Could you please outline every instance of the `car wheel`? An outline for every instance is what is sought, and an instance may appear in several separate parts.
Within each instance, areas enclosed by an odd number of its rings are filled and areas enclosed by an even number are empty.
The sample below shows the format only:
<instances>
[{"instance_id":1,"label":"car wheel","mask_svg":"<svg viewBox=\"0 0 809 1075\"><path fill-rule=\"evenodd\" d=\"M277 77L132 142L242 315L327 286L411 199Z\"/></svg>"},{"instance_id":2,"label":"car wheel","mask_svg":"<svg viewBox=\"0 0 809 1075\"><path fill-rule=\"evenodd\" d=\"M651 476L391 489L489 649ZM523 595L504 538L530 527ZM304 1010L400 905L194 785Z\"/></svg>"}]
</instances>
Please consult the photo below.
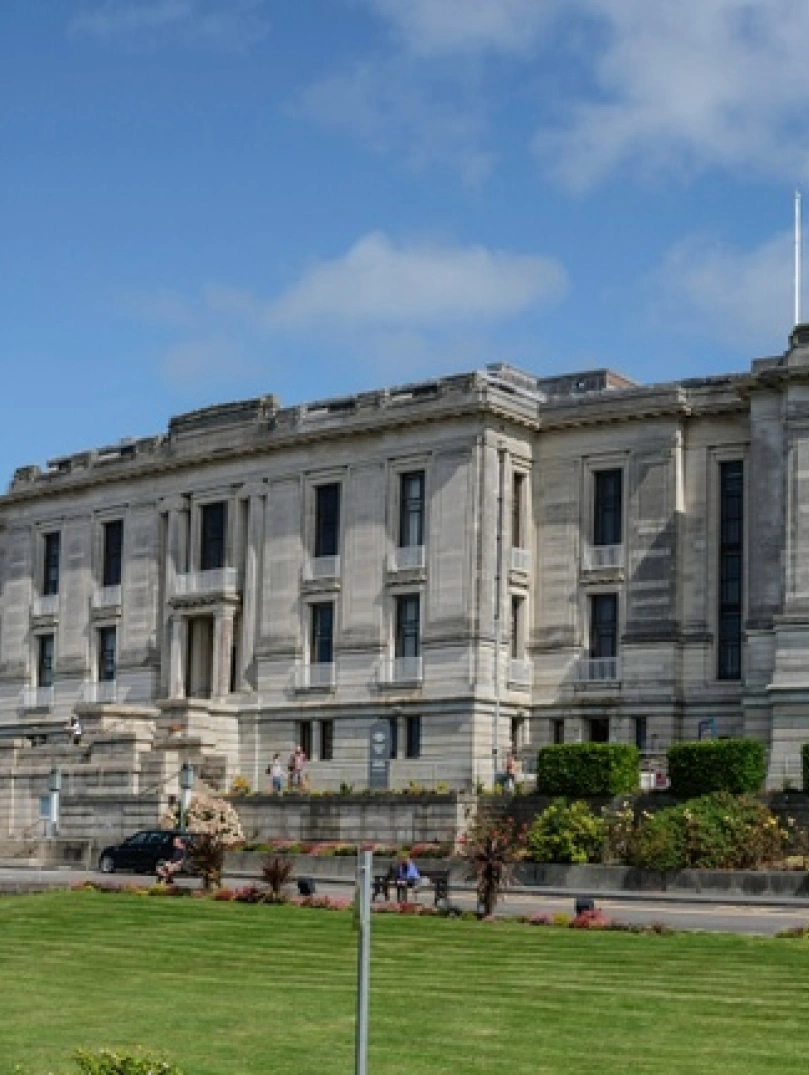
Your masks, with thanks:
<instances>
[{"instance_id":1,"label":"car wheel","mask_svg":"<svg viewBox=\"0 0 809 1075\"><path fill-rule=\"evenodd\" d=\"M102 873L109 874L113 873L115 870L115 863L113 857L107 854L102 856L99 863L99 868Z\"/></svg>"}]
</instances>

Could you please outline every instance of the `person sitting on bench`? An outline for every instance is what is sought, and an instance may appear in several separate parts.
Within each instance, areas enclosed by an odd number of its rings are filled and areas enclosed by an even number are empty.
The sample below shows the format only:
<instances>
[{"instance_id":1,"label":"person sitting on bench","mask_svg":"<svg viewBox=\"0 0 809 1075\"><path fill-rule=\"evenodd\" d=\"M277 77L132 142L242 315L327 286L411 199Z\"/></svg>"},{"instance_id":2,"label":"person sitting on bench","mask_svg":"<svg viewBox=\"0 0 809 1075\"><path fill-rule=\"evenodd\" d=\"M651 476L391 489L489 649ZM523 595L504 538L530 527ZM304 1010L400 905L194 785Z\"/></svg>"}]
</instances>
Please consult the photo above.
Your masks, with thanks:
<instances>
[{"instance_id":1,"label":"person sitting on bench","mask_svg":"<svg viewBox=\"0 0 809 1075\"><path fill-rule=\"evenodd\" d=\"M179 873L185 862L187 851L185 843L181 837L176 836L173 841L173 848L170 858L159 862L156 869L157 879L159 883L171 883L175 874Z\"/></svg>"},{"instance_id":2,"label":"person sitting on bench","mask_svg":"<svg viewBox=\"0 0 809 1075\"><path fill-rule=\"evenodd\" d=\"M414 892L422 878L414 863L408 854L403 854L396 865L395 880L397 899L400 902L406 902L408 889Z\"/></svg>"}]
</instances>

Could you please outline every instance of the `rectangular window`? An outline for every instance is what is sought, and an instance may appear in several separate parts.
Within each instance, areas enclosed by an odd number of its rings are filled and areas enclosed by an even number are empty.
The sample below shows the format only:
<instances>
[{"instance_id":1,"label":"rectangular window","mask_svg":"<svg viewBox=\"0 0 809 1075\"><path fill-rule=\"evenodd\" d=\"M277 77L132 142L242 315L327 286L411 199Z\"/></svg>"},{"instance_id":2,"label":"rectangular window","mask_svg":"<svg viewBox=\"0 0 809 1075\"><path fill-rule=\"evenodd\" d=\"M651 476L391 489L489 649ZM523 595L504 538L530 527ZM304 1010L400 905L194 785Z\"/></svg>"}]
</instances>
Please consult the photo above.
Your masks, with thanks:
<instances>
[{"instance_id":1,"label":"rectangular window","mask_svg":"<svg viewBox=\"0 0 809 1075\"><path fill-rule=\"evenodd\" d=\"M524 602L524 598L516 595L512 595L511 600L511 621L510 654L512 660L519 660L523 655L522 632L522 625Z\"/></svg>"},{"instance_id":2,"label":"rectangular window","mask_svg":"<svg viewBox=\"0 0 809 1075\"><path fill-rule=\"evenodd\" d=\"M307 760L312 758L312 721L298 721L298 733L297 746L299 744Z\"/></svg>"},{"instance_id":3,"label":"rectangular window","mask_svg":"<svg viewBox=\"0 0 809 1075\"><path fill-rule=\"evenodd\" d=\"M55 636L51 634L37 636L37 688L47 688L53 686L54 676L54 664Z\"/></svg>"},{"instance_id":4,"label":"rectangular window","mask_svg":"<svg viewBox=\"0 0 809 1075\"><path fill-rule=\"evenodd\" d=\"M593 595L590 599L590 657L595 660L616 658L618 649L618 601L616 593Z\"/></svg>"},{"instance_id":5,"label":"rectangular window","mask_svg":"<svg viewBox=\"0 0 809 1075\"><path fill-rule=\"evenodd\" d=\"M525 475L520 473L514 473L512 491L512 533L511 542L513 548L524 548L524 503Z\"/></svg>"},{"instance_id":6,"label":"rectangular window","mask_svg":"<svg viewBox=\"0 0 809 1075\"><path fill-rule=\"evenodd\" d=\"M310 664L331 664L333 660L333 634L334 604L330 602L311 604Z\"/></svg>"},{"instance_id":7,"label":"rectangular window","mask_svg":"<svg viewBox=\"0 0 809 1075\"><path fill-rule=\"evenodd\" d=\"M114 520L103 525L103 547L102 586L106 587L121 585L122 576L123 520Z\"/></svg>"},{"instance_id":8,"label":"rectangular window","mask_svg":"<svg viewBox=\"0 0 809 1075\"><path fill-rule=\"evenodd\" d=\"M425 476L423 471L408 472L401 475L400 488L400 520L399 547L406 548L424 545L424 500Z\"/></svg>"},{"instance_id":9,"label":"rectangular window","mask_svg":"<svg viewBox=\"0 0 809 1075\"><path fill-rule=\"evenodd\" d=\"M635 747L641 752L645 752L647 748L647 717L639 717L634 720L635 730Z\"/></svg>"},{"instance_id":10,"label":"rectangular window","mask_svg":"<svg viewBox=\"0 0 809 1075\"><path fill-rule=\"evenodd\" d=\"M44 534L44 555L43 562L42 595L47 596L57 595L59 591L60 557L60 531Z\"/></svg>"},{"instance_id":11,"label":"rectangular window","mask_svg":"<svg viewBox=\"0 0 809 1075\"><path fill-rule=\"evenodd\" d=\"M415 594L396 597L396 622L395 655L397 659L414 658L420 656L420 596Z\"/></svg>"},{"instance_id":12,"label":"rectangular window","mask_svg":"<svg viewBox=\"0 0 809 1075\"><path fill-rule=\"evenodd\" d=\"M105 626L98 629L98 682L105 682L114 681L116 677L116 626Z\"/></svg>"},{"instance_id":13,"label":"rectangular window","mask_svg":"<svg viewBox=\"0 0 809 1075\"><path fill-rule=\"evenodd\" d=\"M737 680L741 678L743 587L743 483L744 477L742 460L720 463L719 577L718 626L718 678L722 680Z\"/></svg>"},{"instance_id":14,"label":"rectangular window","mask_svg":"<svg viewBox=\"0 0 809 1075\"><path fill-rule=\"evenodd\" d=\"M389 718L390 736L390 759L392 760L397 758L398 754L398 717L393 717Z\"/></svg>"},{"instance_id":15,"label":"rectangular window","mask_svg":"<svg viewBox=\"0 0 809 1075\"><path fill-rule=\"evenodd\" d=\"M322 761L332 761L334 754L334 721L330 719L326 720L321 720L320 725L321 744L320 757Z\"/></svg>"},{"instance_id":16,"label":"rectangular window","mask_svg":"<svg viewBox=\"0 0 809 1075\"><path fill-rule=\"evenodd\" d=\"M592 718L588 720L589 728L589 741L593 743L609 743L610 722L608 718Z\"/></svg>"},{"instance_id":17,"label":"rectangular window","mask_svg":"<svg viewBox=\"0 0 809 1075\"><path fill-rule=\"evenodd\" d=\"M552 722L553 744L557 745L564 744L565 738L564 719L554 719Z\"/></svg>"},{"instance_id":18,"label":"rectangular window","mask_svg":"<svg viewBox=\"0 0 809 1075\"><path fill-rule=\"evenodd\" d=\"M340 500L340 483L330 483L315 487L315 529L314 558L337 556L339 548Z\"/></svg>"},{"instance_id":19,"label":"rectangular window","mask_svg":"<svg viewBox=\"0 0 809 1075\"><path fill-rule=\"evenodd\" d=\"M202 505L201 518L200 570L204 571L222 569L225 565L227 506L225 502Z\"/></svg>"},{"instance_id":20,"label":"rectangular window","mask_svg":"<svg viewBox=\"0 0 809 1075\"><path fill-rule=\"evenodd\" d=\"M421 716L410 716L406 718L406 757L412 759L421 757Z\"/></svg>"},{"instance_id":21,"label":"rectangular window","mask_svg":"<svg viewBox=\"0 0 809 1075\"><path fill-rule=\"evenodd\" d=\"M621 469L613 469L594 472L594 496L593 541L594 546L603 546L620 545L622 541L622 485L623 473Z\"/></svg>"}]
</instances>

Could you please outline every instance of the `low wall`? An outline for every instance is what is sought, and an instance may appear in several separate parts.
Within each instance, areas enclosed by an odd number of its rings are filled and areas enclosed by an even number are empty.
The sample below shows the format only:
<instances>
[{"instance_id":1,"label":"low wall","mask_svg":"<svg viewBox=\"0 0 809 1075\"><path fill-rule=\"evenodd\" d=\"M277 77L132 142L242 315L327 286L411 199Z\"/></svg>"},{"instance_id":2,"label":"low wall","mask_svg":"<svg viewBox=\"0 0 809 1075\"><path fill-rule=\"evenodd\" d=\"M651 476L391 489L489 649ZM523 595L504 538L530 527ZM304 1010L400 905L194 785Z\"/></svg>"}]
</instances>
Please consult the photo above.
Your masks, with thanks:
<instances>
[{"instance_id":1,"label":"low wall","mask_svg":"<svg viewBox=\"0 0 809 1075\"><path fill-rule=\"evenodd\" d=\"M399 845L427 842L454 843L466 827L476 808L476 796L452 792L445 794L429 793L414 795L390 794L356 795L256 795L230 798L239 815L246 840L252 842L286 839L305 842L336 841L351 843L373 842Z\"/></svg>"},{"instance_id":2,"label":"low wall","mask_svg":"<svg viewBox=\"0 0 809 1075\"><path fill-rule=\"evenodd\" d=\"M288 858L293 864L293 878L310 877L316 880L353 883L356 875L357 855L335 856L297 855L283 856L278 858ZM252 878L260 877L263 864L269 853L235 851L226 853L224 872L226 876ZM429 873L436 870L450 870L450 883L465 883L469 876L469 869L466 863L458 859L440 859L418 858L414 862L421 873ZM384 856L374 856L373 869L375 874L387 871L395 860Z\"/></svg>"}]
</instances>

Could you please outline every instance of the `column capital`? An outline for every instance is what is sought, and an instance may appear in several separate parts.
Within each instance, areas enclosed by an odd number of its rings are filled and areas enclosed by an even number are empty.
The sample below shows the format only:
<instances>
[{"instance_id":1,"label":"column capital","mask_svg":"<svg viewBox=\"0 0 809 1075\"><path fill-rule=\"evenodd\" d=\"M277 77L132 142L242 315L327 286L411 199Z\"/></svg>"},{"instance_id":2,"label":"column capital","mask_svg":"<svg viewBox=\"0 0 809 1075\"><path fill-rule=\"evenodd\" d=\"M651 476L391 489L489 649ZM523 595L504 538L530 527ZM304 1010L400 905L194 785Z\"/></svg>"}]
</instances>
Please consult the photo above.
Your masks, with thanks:
<instances>
[{"instance_id":1,"label":"column capital","mask_svg":"<svg viewBox=\"0 0 809 1075\"><path fill-rule=\"evenodd\" d=\"M177 496L161 498L158 502L157 507L159 513L164 514L175 512L184 511L188 509L189 505L188 497L184 495L175 495Z\"/></svg>"}]
</instances>

